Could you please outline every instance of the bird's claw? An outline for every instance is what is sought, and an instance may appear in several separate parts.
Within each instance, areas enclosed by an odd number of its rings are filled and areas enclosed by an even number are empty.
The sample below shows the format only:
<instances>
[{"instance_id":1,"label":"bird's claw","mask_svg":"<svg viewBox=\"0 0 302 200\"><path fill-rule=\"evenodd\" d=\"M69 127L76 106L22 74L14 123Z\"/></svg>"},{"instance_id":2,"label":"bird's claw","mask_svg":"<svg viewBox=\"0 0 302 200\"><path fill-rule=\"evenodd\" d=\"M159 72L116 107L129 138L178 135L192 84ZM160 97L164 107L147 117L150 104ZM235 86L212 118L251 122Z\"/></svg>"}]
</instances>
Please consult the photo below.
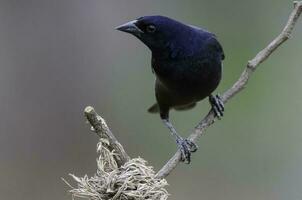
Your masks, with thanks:
<instances>
[{"instance_id":1,"label":"bird's claw","mask_svg":"<svg viewBox=\"0 0 302 200\"><path fill-rule=\"evenodd\" d=\"M196 152L198 148L196 144L191 141L187 139L179 139L177 140L177 144L179 148L179 149L181 152L181 161L187 163L188 165L191 161L191 153Z\"/></svg>"},{"instance_id":2,"label":"bird's claw","mask_svg":"<svg viewBox=\"0 0 302 200\"><path fill-rule=\"evenodd\" d=\"M213 112L214 112L216 118L217 116L218 120L219 118L220 120L223 115L224 109L224 104L220 96L218 95L212 96L214 95L210 95L209 97L209 101L212 107Z\"/></svg>"}]
</instances>

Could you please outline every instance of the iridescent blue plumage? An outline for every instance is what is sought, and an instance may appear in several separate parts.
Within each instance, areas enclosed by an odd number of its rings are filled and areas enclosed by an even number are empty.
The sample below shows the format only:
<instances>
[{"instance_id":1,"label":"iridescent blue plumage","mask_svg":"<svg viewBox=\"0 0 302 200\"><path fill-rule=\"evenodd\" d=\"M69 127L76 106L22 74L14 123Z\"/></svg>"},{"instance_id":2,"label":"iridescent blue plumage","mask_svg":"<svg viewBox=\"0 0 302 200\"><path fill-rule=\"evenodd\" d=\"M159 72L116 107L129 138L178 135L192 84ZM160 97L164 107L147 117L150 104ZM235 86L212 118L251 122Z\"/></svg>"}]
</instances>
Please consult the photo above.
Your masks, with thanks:
<instances>
[{"instance_id":1,"label":"iridescent blue plumage","mask_svg":"<svg viewBox=\"0 0 302 200\"><path fill-rule=\"evenodd\" d=\"M184 110L193 108L197 102L209 96L210 102L215 113L220 118L223 113L223 104L219 97L211 94L217 87L221 79L222 67L222 61L224 57L223 49L214 34L201 28L184 24L175 20L162 16L144 16L116 28L132 34L142 41L152 51L152 69L156 76L155 87L156 104L149 108L149 112L159 112L162 119L171 132L176 138L177 143L183 155L183 160L190 162L190 152L196 150L196 146L192 142L182 139L176 132L169 120L169 111L173 108L177 110Z\"/></svg>"}]
</instances>

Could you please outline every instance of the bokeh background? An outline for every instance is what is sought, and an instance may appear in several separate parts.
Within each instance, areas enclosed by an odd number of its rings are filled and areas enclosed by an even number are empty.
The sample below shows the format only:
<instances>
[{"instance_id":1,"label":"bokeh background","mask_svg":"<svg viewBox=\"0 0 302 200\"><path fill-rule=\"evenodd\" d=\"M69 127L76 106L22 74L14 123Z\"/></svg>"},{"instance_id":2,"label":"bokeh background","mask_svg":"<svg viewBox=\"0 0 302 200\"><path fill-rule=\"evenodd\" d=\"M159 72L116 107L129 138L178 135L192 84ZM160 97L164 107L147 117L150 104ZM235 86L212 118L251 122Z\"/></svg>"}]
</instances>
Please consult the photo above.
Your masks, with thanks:
<instances>
[{"instance_id":1,"label":"bokeh background","mask_svg":"<svg viewBox=\"0 0 302 200\"><path fill-rule=\"evenodd\" d=\"M21 199L29 200L36 199L71 199L68 188L61 180L61 176L72 182L68 174L73 173L79 176L86 174L93 175L96 170L96 145L98 138L89 132L89 128L83 117L83 108L88 105L93 105L106 120L115 134L132 157L142 156L157 170L174 154L176 148L175 143L157 116L148 114L145 110L155 101L153 89L154 76L151 72L149 50L134 37L114 30L115 26L143 15L159 14L166 15L184 22L203 27L215 33L224 47L226 56L223 80L217 91L221 93L233 84L249 60L281 31L292 8L292 1L276 0L225 0L152 1L130 0L121 1L115 0L0 0L0 199L10 200ZM234 200L265 200L302 199L302 193L302 93L302 62L302 24L300 20L294 32L293 38L272 55L259 69L250 80L248 88L227 104L224 118L206 131L208 133L199 140L199 152L193 155L193 161L190 166L182 164L168 177L170 198L177 200L185 199ZM179 132L186 137L209 109L209 105L206 101L200 103L196 109L186 112L171 112L172 119Z\"/></svg>"}]
</instances>

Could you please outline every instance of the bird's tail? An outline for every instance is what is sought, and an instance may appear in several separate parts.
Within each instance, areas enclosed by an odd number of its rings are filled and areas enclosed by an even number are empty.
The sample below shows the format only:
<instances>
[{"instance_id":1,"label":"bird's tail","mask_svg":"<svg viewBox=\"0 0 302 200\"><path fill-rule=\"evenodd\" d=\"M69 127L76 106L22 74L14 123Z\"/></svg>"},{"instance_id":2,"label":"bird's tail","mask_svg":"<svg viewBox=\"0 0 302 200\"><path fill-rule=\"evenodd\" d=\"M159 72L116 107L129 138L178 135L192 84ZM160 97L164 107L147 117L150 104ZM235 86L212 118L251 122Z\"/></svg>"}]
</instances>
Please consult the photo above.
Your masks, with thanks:
<instances>
[{"instance_id":1,"label":"bird's tail","mask_svg":"<svg viewBox=\"0 0 302 200\"><path fill-rule=\"evenodd\" d=\"M154 103L148 110L149 113L158 113L159 111L159 107L157 103Z\"/></svg>"}]
</instances>

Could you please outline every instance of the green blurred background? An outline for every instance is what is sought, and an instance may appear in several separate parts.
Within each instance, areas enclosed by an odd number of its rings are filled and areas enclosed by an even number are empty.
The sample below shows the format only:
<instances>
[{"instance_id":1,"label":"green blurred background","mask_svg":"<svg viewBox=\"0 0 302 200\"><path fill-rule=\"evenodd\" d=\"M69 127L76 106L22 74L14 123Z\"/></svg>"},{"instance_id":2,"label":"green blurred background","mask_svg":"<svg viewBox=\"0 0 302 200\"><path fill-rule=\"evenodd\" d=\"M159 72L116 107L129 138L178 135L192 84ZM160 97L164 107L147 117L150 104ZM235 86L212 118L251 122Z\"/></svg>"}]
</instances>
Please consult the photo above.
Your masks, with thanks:
<instances>
[{"instance_id":1,"label":"green blurred background","mask_svg":"<svg viewBox=\"0 0 302 200\"><path fill-rule=\"evenodd\" d=\"M68 188L59 178L64 177L71 181L67 173L94 175L96 168L96 145L98 138L94 134L90 134L82 113L85 105L93 105L106 120L118 138L132 157L142 156L157 170L175 153L176 145L157 115L149 115L145 110L155 101L153 87L154 78L150 66L150 52L135 38L114 30L114 27L139 16L157 14L166 15L181 21L208 29L217 35L224 48L226 56L223 79L217 92L221 93L231 86L241 73L247 62L251 58L281 31L292 8L292 2L287 0L225 0L152 1L130 0L121 1L115 0L0 0L0 199L10 200L21 199L29 200L34 199L71 199ZM192 165L181 164L168 178L171 199L248 200L265 200L302 199L302 125L301 121L302 107L302 66L301 62L302 50L302 24L300 20L292 38L266 61L252 77L247 88L226 105L225 117L207 130L207 134L200 139L198 152L193 155ZM192 111L171 113L172 119L179 132L186 137L209 109L209 103L205 101Z\"/></svg>"}]
</instances>

